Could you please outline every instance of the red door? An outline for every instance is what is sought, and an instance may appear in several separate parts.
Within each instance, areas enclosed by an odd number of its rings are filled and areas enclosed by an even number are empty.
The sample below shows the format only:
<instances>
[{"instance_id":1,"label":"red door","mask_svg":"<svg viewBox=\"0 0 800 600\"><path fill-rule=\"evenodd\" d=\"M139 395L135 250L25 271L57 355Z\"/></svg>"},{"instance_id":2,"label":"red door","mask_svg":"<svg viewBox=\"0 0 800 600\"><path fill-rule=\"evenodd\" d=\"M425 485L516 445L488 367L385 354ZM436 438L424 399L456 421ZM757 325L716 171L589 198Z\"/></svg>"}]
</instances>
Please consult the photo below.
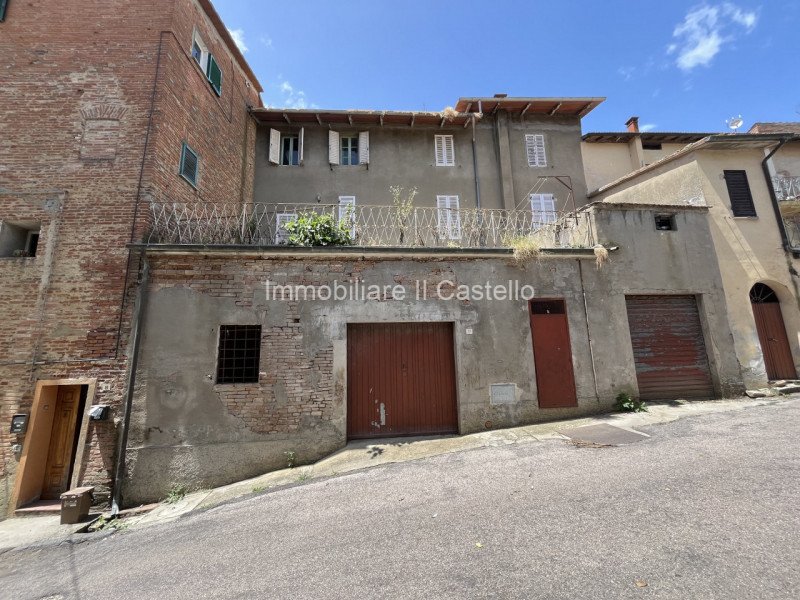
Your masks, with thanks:
<instances>
[{"instance_id":1,"label":"red door","mask_svg":"<svg viewBox=\"0 0 800 600\"><path fill-rule=\"evenodd\" d=\"M797 376L779 303L751 303L756 323L758 335L764 358L767 375L770 380L785 379L796 379Z\"/></svg>"},{"instance_id":2,"label":"red door","mask_svg":"<svg viewBox=\"0 0 800 600\"><path fill-rule=\"evenodd\" d=\"M530 305L531 311L531 324L538 400L539 408L556 408L577 406L577 400L568 325L564 299L550 299L548 300L532 300Z\"/></svg>"},{"instance_id":3,"label":"red door","mask_svg":"<svg viewBox=\"0 0 800 600\"><path fill-rule=\"evenodd\" d=\"M458 433L458 423L455 380L455 364L452 323L372 323L368 324L349 324L347 334L347 422L349 439Z\"/></svg>"}]
</instances>

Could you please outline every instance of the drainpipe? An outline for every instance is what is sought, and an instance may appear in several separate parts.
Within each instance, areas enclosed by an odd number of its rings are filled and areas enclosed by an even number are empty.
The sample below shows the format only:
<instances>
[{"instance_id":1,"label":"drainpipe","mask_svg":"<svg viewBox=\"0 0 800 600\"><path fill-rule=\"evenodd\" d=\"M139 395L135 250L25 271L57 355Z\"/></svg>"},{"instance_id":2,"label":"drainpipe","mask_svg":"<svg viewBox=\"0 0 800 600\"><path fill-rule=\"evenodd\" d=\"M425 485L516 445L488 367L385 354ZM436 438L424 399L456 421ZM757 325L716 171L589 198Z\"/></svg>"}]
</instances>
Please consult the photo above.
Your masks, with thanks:
<instances>
[{"instance_id":1,"label":"drainpipe","mask_svg":"<svg viewBox=\"0 0 800 600\"><path fill-rule=\"evenodd\" d=\"M474 178L476 198L476 206L479 210L481 207L481 198L479 180L478 162L476 148L476 135L475 130L476 126L475 122L476 120L474 114L472 116L472 150L474 173Z\"/></svg>"},{"instance_id":2,"label":"drainpipe","mask_svg":"<svg viewBox=\"0 0 800 600\"><path fill-rule=\"evenodd\" d=\"M786 252L790 252L794 255L792 251L781 213L768 164L769 160L788 142L796 139L800 139L793 136L782 139L766 156L762 161L761 164L772 204L778 224L783 247Z\"/></svg>"},{"instance_id":3,"label":"drainpipe","mask_svg":"<svg viewBox=\"0 0 800 600\"><path fill-rule=\"evenodd\" d=\"M115 518L118 514L120 509L123 480L125 473L125 462L129 428L131 416L139 354L139 350L142 326L144 319L147 296L146 288L148 284L149 267L146 250L142 257L142 273L139 283L133 319L131 353L123 417L114 475L111 517Z\"/></svg>"},{"instance_id":4,"label":"drainpipe","mask_svg":"<svg viewBox=\"0 0 800 600\"><path fill-rule=\"evenodd\" d=\"M600 400L594 352L593 349L593 341L591 335L589 320L587 296L583 276L582 265L580 259L576 259L578 267L584 310L585 322L589 349L590 359L592 370L596 401L600 404Z\"/></svg>"}]
</instances>

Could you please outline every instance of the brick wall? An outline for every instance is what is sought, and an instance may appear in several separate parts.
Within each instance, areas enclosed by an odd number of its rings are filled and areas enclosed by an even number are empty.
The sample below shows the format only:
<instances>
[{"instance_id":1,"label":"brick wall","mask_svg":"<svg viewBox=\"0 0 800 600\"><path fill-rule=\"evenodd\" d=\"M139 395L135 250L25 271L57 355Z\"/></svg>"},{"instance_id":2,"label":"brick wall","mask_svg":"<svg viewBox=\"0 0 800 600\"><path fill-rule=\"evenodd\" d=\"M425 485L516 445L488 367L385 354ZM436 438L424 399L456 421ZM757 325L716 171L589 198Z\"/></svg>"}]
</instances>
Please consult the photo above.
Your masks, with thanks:
<instances>
[{"instance_id":1,"label":"brick wall","mask_svg":"<svg viewBox=\"0 0 800 600\"><path fill-rule=\"evenodd\" d=\"M101 496L110 492L116 439L125 385L129 326L140 260L125 245L147 231L147 198L238 200L250 199L254 130L246 106L259 104L257 82L250 82L197 0L154 0L133 3L121 0L54 0L46 2L11 2L0 30L0 46L6 75L0 81L0 207L2 222L41 222L41 237L36 257L0 258L0 461L0 515L5 514L18 461L10 446L24 440L7 432L11 414L30 411L36 380L67 378L98 379L96 402L112 406L110 421L91 424L82 469L84 483L99 485ZM218 98L189 54L195 26L220 63L224 75L222 95ZM201 176L197 191L178 176L181 142L188 141L201 155Z\"/></svg>"}]
</instances>

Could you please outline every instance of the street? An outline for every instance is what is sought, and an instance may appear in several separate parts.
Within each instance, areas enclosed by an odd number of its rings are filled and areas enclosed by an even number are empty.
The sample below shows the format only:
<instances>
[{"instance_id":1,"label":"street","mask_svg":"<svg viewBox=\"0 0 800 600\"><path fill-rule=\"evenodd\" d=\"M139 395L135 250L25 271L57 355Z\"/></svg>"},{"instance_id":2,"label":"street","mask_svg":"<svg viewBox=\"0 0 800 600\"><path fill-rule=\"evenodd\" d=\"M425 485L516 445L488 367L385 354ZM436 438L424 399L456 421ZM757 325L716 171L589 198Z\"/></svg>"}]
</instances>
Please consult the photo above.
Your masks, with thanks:
<instances>
[{"instance_id":1,"label":"street","mask_svg":"<svg viewBox=\"0 0 800 600\"><path fill-rule=\"evenodd\" d=\"M793 399L765 406L695 417L640 429L651 438L620 447L582 447L563 440L465 451L402 464L388 465L263 493L186 517L174 523L60 546L27 549L0 555L0 596L5 599L67 599L314 598L677 598L800 598L800 400Z\"/></svg>"}]
</instances>

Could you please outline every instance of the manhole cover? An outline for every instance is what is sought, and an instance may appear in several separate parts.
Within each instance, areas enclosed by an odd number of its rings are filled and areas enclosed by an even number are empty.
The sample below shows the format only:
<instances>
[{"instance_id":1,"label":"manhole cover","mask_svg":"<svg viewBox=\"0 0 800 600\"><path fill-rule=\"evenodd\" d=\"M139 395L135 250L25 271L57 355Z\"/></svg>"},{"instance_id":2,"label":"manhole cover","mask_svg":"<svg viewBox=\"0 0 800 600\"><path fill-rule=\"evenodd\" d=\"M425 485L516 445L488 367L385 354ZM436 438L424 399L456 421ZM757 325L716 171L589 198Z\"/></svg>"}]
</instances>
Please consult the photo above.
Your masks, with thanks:
<instances>
[{"instance_id":1,"label":"manhole cover","mask_svg":"<svg viewBox=\"0 0 800 600\"><path fill-rule=\"evenodd\" d=\"M647 438L647 435L606 424L597 424L559 431L559 433L568 437L575 442L580 442L608 446L614 446L628 444L640 441Z\"/></svg>"}]
</instances>

